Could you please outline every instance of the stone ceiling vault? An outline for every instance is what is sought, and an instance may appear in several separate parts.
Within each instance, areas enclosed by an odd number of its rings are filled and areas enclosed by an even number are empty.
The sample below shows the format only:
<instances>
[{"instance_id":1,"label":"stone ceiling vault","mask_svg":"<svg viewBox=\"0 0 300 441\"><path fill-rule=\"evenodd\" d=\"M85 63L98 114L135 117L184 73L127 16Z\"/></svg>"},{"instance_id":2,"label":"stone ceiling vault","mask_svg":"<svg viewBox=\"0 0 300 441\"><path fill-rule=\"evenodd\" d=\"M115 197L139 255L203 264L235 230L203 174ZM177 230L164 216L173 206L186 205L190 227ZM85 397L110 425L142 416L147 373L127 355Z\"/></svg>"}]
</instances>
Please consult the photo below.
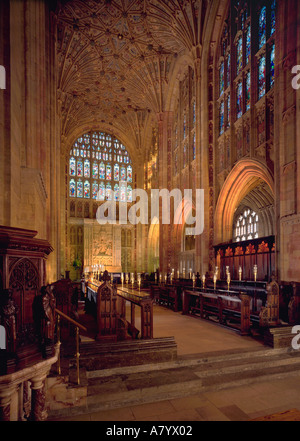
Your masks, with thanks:
<instances>
[{"instance_id":1,"label":"stone ceiling vault","mask_svg":"<svg viewBox=\"0 0 300 441\"><path fill-rule=\"evenodd\" d=\"M148 127L159 112L165 111L165 100L171 86L170 81L174 67L182 55L189 53L201 43L202 24L204 20L207 0L86 0L65 0L59 3L57 11L57 38L58 90L59 110L62 120L62 137L69 140L80 127L101 127L110 130L124 142L130 142L137 153L144 147Z\"/></svg>"}]
</instances>

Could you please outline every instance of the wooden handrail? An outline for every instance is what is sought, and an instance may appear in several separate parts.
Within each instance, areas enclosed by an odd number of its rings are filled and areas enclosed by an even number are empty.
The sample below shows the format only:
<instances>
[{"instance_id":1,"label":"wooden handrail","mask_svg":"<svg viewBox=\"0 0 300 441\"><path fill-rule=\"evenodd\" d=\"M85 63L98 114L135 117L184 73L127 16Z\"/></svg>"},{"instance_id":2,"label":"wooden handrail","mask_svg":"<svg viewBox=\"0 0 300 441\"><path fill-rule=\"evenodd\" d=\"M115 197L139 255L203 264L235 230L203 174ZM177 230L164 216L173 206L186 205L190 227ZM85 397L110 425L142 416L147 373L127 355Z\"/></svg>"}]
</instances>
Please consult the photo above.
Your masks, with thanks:
<instances>
[{"instance_id":1,"label":"wooden handrail","mask_svg":"<svg viewBox=\"0 0 300 441\"><path fill-rule=\"evenodd\" d=\"M55 309L56 313L79 328L84 331L87 331L87 328L82 325L61 311L56 308Z\"/></svg>"}]
</instances>

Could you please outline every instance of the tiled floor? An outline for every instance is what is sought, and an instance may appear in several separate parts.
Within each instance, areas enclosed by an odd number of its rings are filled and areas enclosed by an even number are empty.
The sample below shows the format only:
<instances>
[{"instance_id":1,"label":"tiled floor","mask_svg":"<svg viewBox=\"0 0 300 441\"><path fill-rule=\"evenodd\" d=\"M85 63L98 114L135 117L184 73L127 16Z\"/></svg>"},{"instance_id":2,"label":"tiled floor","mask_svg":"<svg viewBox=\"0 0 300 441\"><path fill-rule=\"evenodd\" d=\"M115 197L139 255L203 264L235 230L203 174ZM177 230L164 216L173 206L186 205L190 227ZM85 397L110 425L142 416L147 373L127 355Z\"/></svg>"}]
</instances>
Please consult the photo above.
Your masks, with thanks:
<instances>
[{"instance_id":1,"label":"tiled floor","mask_svg":"<svg viewBox=\"0 0 300 441\"><path fill-rule=\"evenodd\" d=\"M275 381L260 382L246 386L241 386L219 391L201 393L182 398L161 400L160 402L130 406L117 409L102 411L62 419L66 421L247 421L259 417L296 408L300 410L300 371L299 374ZM178 346L178 356L184 356L219 351L253 350L263 347L262 342L255 340L250 337L242 337L237 333L209 322L190 317L160 307L154 306L154 337L169 336L174 336ZM136 321L137 328L139 319L137 316Z\"/></svg>"}]
</instances>

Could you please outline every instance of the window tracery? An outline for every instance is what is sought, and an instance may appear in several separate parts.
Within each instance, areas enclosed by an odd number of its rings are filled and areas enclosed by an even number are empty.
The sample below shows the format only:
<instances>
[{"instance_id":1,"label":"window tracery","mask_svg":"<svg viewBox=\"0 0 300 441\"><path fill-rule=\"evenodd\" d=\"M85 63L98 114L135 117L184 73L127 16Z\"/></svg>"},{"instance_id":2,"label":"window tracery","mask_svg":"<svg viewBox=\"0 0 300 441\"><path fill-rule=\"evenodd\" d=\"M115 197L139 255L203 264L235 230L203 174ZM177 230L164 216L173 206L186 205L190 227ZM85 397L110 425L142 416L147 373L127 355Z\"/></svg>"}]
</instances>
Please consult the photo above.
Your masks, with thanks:
<instances>
[{"instance_id":1,"label":"window tracery","mask_svg":"<svg viewBox=\"0 0 300 441\"><path fill-rule=\"evenodd\" d=\"M122 188L133 181L133 171L129 155L125 147L119 140L108 134L94 131L85 134L77 139L70 151L68 169L69 180L68 181L68 194L70 198L77 198L92 199L102 201L112 199L112 188L116 191L115 200L119 202L120 196L120 191L119 187L122 182ZM122 193L124 200L124 194L132 200L132 187L128 186L126 191ZM115 181L112 187L111 181Z\"/></svg>"}]
</instances>

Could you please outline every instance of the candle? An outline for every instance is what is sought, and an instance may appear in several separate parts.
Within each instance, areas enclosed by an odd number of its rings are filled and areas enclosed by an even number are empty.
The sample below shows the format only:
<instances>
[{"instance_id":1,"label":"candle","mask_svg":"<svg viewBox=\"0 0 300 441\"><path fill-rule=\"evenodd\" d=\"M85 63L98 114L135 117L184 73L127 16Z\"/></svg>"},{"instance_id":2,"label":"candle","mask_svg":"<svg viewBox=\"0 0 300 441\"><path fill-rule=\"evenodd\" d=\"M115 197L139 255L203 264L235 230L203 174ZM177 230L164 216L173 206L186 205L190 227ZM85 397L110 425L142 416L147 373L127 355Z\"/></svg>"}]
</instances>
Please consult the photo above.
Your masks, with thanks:
<instances>
[{"instance_id":1,"label":"candle","mask_svg":"<svg viewBox=\"0 0 300 441\"><path fill-rule=\"evenodd\" d=\"M242 278L242 269L240 265L239 270L239 279L241 282Z\"/></svg>"},{"instance_id":2,"label":"candle","mask_svg":"<svg viewBox=\"0 0 300 441\"><path fill-rule=\"evenodd\" d=\"M205 287L205 275L202 276L203 288Z\"/></svg>"},{"instance_id":3,"label":"candle","mask_svg":"<svg viewBox=\"0 0 300 441\"><path fill-rule=\"evenodd\" d=\"M216 272L213 277L214 286L214 290L216 290L217 275Z\"/></svg>"},{"instance_id":4,"label":"candle","mask_svg":"<svg viewBox=\"0 0 300 441\"><path fill-rule=\"evenodd\" d=\"M253 271L254 273L254 279L256 283L257 275L257 265L254 265Z\"/></svg>"}]
</instances>

